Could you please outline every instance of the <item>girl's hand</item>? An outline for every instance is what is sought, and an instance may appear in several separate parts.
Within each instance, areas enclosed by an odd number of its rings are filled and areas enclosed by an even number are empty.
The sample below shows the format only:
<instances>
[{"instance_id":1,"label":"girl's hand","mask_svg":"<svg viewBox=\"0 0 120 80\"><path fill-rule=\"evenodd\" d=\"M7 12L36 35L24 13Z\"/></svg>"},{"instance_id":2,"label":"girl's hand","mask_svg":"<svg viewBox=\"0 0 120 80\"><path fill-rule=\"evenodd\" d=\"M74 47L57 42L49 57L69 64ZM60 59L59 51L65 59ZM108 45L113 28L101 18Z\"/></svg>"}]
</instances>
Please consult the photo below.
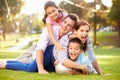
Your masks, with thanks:
<instances>
[{"instance_id":1,"label":"girl's hand","mask_svg":"<svg viewBox=\"0 0 120 80\"><path fill-rule=\"evenodd\" d=\"M58 51L63 51L64 50L63 45L62 47L59 43L58 45L57 43L56 48Z\"/></svg>"},{"instance_id":2,"label":"girl's hand","mask_svg":"<svg viewBox=\"0 0 120 80\"><path fill-rule=\"evenodd\" d=\"M55 60L54 65L57 65L58 64L58 60Z\"/></svg>"}]
</instances>

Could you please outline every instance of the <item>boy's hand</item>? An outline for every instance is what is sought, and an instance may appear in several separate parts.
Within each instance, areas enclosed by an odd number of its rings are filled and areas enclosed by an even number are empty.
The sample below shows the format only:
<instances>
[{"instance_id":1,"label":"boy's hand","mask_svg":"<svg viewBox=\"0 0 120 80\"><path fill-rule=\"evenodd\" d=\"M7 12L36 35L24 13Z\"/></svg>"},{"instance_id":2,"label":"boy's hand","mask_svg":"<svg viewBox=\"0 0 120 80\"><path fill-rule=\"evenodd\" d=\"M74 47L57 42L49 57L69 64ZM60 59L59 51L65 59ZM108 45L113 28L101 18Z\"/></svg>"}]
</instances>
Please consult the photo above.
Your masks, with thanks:
<instances>
[{"instance_id":1,"label":"boy's hand","mask_svg":"<svg viewBox=\"0 0 120 80\"><path fill-rule=\"evenodd\" d=\"M83 66L82 72L84 73L82 74L86 74L84 75L88 74L88 67L87 66Z\"/></svg>"}]
</instances>

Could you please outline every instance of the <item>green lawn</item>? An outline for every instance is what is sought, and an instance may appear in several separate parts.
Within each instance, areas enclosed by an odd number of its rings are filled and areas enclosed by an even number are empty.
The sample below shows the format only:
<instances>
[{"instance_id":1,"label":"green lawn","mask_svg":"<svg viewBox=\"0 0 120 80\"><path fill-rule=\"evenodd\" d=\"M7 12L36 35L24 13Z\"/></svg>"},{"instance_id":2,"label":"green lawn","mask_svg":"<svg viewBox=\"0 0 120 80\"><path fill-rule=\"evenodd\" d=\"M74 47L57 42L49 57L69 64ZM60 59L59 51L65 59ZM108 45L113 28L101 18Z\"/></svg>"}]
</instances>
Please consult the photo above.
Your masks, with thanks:
<instances>
[{"instance_id":1,"label":"green lawn","mask_svg":"<svg viewBox=\"0 0 120 80\"><path fill-rule=\"evenodd\" d=\"M104 74L100 76L98 75L92 75L94 74L86 75L64 75L56 74L55 72L51 72L50 75L41 75L36 72L35 73L31 73L22 71L9 70L5 69L0 69L0 80L64 80L62 79L67 80L120 80L120 67L119 69L120 65L120 47L117 47L113 45L105 45L103 46L98 47L100 48L95 48L95 54L100 65L103 73ZM5 46L5 44L2 45L6 47L5 48L3 47L1 51L0 49L0 60L9 59L15 59L20 53L25 52L23 51L29 47L30 46L28 46L22 50L16 51L15 52L6 50L9 46L11 46L9 41L5 41L7 42L5 43L10 45ZM108 37L111 35L116 35L116 32L112 33L107 32L105 33L100 33L96 34L98 35L97 37L98 41L102 44L105 42L109 42L109 43L113 42L113 39L108 40L110 39ZM105 75L105 74L109 74L110 75ZM0 44L2 44L1 42Z\"/></svg>"},{"instance_id":2,"label":"green lawn","mask_svg":"<svg viewBox=\"0 0 120 80\"><path fill-rule=\"evenodd\" d=\"M120 80L120 67L119 69L120 65L120 48L112 48L108 49L107 47L107 49L103 48L98 48L100 49L95 49L95 52L99 63L102 69L103 73L104 74L110 74L112 75L100 75L102 76L96 75L92 75L94 74L88 75L62 75L56 74L55 72L51 72L50 75L41 75L37 73L32 73L21 71L8 70L4 69L0 69L0 80L64 80L62 79L67 80ZM13 55L12 54L16 54L14 53L9 53L12 55L12 56L11 57L9 56L10 59L11 58L17 57L15 56L17 55ZM6 56L9 54L5 53L6 54L4 56L2 57L9 58L5 56L6 55ZM21 52L16 52L19 53Z\"/></svg>"}]
</instances>

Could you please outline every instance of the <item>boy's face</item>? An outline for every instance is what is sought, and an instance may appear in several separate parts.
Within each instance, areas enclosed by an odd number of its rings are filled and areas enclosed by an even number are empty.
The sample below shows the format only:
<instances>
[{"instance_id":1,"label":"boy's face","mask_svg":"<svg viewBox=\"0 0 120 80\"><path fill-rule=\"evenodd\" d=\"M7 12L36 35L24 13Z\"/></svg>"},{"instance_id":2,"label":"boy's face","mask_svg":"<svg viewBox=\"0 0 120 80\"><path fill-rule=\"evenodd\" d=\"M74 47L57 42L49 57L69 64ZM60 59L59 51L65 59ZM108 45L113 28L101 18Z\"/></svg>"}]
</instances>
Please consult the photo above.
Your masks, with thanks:
<instances>
[{"instance_id":1,"label":"boy's face","mask_svg":"<svg viewBox=\"0 0 120 80\"><path fill-rule=\"evenodd\" d=\"M80 48L80 44L75 42L70 42L69 45L68 52L71 60L75 61L78 57L78 56L82 51Z\"/></svg>"}]
</instances>

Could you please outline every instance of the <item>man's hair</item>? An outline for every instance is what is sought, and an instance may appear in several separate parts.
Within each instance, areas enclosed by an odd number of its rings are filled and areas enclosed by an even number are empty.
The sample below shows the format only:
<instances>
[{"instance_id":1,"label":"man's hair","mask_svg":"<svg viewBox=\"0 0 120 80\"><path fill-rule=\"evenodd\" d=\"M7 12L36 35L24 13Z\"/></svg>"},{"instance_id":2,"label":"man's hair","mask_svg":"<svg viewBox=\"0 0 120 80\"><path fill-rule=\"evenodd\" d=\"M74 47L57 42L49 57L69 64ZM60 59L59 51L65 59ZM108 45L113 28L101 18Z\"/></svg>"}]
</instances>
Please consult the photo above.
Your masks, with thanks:
<instances>
[{"instance_id":1,"label":"man's hair","mask_svg":"<svg viewBox=\"0 0 120 80\"><path fill-rule=\"evenodd\" d=\"M78 16L77 15L73 13L69 13L64 19L66 19L68 17L74 21L75 23L73 27L74 29L76 27L78 19Z\"/></svg>"}]
</instances>

